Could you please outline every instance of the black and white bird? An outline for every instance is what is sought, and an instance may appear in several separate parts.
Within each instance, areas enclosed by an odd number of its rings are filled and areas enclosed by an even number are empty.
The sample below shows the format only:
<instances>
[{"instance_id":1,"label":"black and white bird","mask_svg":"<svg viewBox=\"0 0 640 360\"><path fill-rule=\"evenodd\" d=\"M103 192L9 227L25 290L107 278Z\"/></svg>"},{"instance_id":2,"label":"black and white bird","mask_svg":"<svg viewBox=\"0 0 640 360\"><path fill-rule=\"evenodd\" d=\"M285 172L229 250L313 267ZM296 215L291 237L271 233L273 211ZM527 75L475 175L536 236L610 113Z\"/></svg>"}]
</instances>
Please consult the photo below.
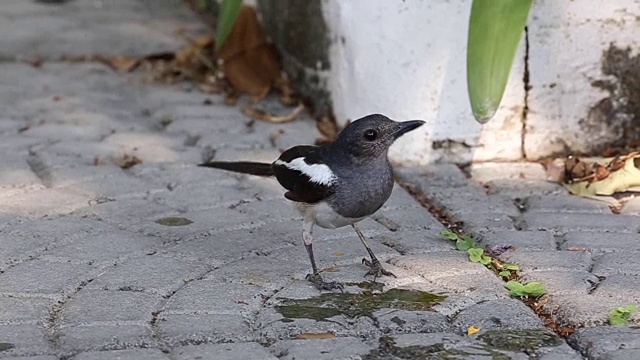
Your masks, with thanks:
<instances>
[{"instance_id":1,"label":"black and white bird","mask_svg":"<svg viewBox=\"0 0 640 360\"><path fill-rule=\"evenodd\" d=\"M341 132L335 142L321 146L295 146L282 153L280 157L271 164L252 162L228 162L216 161L200 164L201 166L260 176L275 176L278 182L287 190L284 195L303 216L303 225L302 236L312 267L312 273L306 276L319 290L342 289L342 285L336 282L327 282L323 280L318 270L314 257L312 232L314 225L329 229L351 225L364 245L371 259L363 259L363 263L370 268L366 275L381 276L396 276L385 270L370 248L357 225L358 222L375 213L390 197L394 183L392 168L387 156L389 147L402 135L423 125L424 121L419 120L396 122L380 114L373 114L354 121Z\"/></svg>"}]
</instances>

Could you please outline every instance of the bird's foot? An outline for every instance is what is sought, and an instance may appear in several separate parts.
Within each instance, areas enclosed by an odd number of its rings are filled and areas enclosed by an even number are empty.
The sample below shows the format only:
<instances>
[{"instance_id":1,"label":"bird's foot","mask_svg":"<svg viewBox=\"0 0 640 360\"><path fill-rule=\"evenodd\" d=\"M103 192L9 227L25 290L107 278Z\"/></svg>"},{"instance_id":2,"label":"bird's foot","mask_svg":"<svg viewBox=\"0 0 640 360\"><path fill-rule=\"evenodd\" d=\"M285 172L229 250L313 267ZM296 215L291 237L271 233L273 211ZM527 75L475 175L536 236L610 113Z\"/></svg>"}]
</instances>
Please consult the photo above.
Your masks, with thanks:
<instances>
[{"instance_id":1,"label":"bird's foot","mask_svg":"<svg viewBox=\"0 0 640 360\"><path fill-rule=\"evenodd\" d=\"M368 267L369 271L364 275L366 276L373 275L373 283L379 277L384 276L382 275L396 277L396 275L388 271L383 268L380 262L376 257L370 260L363 258L362 263Z\"/></svg>"},{"instance_id":2,"label":"bird's foot","mask_svg":"<svg viewBox=\"0 0 640 360\"><path fill-rule=\"evenodd\" d=\"M337 289L343 292L343 285L335 281L328 282L324 281L319 273L313 274L307 274L306 279L312 283L319 290L327 290L331 291Z\"/></svg>"}]
</instances>

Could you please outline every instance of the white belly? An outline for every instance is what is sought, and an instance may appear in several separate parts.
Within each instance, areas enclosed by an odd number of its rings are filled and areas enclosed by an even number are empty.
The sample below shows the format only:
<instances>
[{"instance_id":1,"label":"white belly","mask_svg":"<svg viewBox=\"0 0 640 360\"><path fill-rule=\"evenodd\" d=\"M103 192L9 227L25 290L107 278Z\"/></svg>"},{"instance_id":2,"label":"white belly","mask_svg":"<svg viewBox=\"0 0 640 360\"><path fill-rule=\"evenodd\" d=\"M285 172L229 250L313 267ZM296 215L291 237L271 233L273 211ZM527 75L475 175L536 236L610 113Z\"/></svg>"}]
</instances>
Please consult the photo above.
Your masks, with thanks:
<instances>
[{"instance_id":1,"label":"white belly","mask_svg":"<svg viewBox=\"0 0 640 360\"><path fill-rule=\"evenodd\" d=\"M333 211L327 203L323 202L311 205L296 202L292 205L306 218L311 218L315 219L315 223L322 228L333 229L354 224L366 218L367 217L353 218L346 218Z\"/></svg>"}]
</instances>

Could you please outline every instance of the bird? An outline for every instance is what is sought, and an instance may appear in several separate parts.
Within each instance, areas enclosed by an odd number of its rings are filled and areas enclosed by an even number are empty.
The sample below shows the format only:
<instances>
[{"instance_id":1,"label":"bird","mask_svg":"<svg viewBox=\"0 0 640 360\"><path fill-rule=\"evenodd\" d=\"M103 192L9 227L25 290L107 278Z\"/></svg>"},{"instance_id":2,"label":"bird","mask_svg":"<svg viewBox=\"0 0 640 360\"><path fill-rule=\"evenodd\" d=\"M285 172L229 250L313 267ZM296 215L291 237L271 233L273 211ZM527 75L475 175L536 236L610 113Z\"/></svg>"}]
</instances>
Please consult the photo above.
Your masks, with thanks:
<instances>
[{"instance_id":1,"label":"bird","mask_svg":"<svg viewBox=\"0 0 640 360\"><path fill-rule=\"evenodd\" d=\"M314 238L312 232L315 225L327 229L334 229L350 225L355 231L368 253L370 259L363 258L362 262L370 269L364 276L373 275L373 282L380 276L396 276L384 269L368 244L358 225L360 221L372 215L381 208L391 195L394 184L392 167L388 158L388 150L395 140L426 123L420 119L400 122L394 121L381 114L372 114L353 121L342 130L334 142L319 146L309 145L300 145L287 149L272 163L265 163L246 161L208 161L197 166L213 168L234 172L266 177L274 177L285 190L284 197L292 202L293 206L303 217L302 239L310 260L312 272L305 277L319 290L343 290L343 285L335 281L325 281L318 270L313 251Z\"/></svg>"}]
</instances>

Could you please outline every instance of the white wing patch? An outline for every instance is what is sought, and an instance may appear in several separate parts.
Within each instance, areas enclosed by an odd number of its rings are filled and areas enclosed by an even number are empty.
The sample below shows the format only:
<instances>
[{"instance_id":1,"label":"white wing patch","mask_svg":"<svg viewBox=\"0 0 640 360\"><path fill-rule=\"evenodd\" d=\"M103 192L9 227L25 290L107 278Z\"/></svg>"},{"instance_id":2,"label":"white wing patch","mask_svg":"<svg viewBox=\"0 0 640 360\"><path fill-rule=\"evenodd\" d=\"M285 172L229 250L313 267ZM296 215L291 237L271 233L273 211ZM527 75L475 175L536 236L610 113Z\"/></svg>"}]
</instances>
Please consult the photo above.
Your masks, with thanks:
<instances>
[{"instance_id":1,"label":"white wing patch","mask_svg":"<svg viewBox=\"0 0 640 360\"><path fill-rule=\"evenodd\" d=\"M275 161L275 165L281 165L293 170L299 171L309 177L312 182L322 185L329 185L335 181L336 177L335 175L327 165L321 164L307 164L302 157L293 159L291 162L285 162L279 159Z\"/></svg>"}]
</instances>

